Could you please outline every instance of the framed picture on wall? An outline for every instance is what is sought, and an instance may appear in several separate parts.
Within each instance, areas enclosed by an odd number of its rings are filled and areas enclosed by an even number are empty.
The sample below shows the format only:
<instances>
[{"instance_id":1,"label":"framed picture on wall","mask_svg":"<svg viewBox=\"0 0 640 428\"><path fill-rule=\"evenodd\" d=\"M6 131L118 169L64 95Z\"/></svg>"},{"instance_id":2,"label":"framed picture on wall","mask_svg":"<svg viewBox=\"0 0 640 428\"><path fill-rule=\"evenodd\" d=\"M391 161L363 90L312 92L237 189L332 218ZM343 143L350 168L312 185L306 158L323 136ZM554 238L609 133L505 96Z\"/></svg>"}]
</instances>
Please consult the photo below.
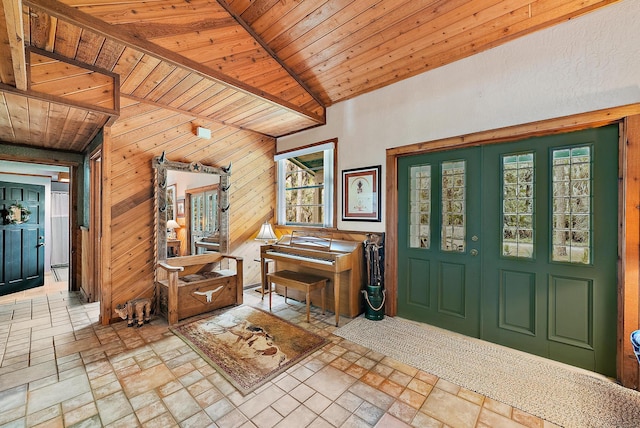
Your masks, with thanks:
<instances>
[{"instance_id":1,"label":"framed picture on wall","mask_svg":"<svg viewBox=\"0 0 640 428\"><path fill-rule=\"evenodd\" d=\"M381 221L380 205L381 207L380 177L381 165L362 168L351 169L342 171L342 190L343 204L342 221Z\"/></svg>"},{"instance_id":2,"label":"framed picture on wall","mask_svg":"<svg viewBox=\"0 0 640 428\"><path fill-rule=\"evenodd\" d=\"M179 198L177 201L177 208L176 212L177 218L184 218L185 214L185 199L183 198Z\"/></svg>"},{"instance_id":3,"label":"framed picture on wall","mask_svg":"<svg viewBox=\"0 0 640 428\"><path fill-rule=\"evenodd\" d=\"M176 184L167 186L166 192L166 221L172 220L176 220Z\"/></svg>"}]
</instances>

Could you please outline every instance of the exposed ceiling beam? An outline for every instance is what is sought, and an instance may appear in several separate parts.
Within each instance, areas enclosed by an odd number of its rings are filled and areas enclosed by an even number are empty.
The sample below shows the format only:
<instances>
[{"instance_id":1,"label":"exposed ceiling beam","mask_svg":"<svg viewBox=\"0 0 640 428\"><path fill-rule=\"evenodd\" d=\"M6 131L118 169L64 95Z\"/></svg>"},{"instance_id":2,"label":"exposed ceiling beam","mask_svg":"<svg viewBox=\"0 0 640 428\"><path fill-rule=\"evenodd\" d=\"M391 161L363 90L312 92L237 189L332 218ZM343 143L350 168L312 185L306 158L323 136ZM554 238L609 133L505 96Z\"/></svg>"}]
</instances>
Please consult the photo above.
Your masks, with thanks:
<instances>
[{"instance_id":1,"label":"exposed ceiling beam","mask_svg":"<svg viewBox=\"0 0 640 428\"><path fill-rule=\"evenodd\" d=\"M14 77L16 88L22 90L27 90L27 72L24 39L24 29L22 11L22 5L20 0L2 0L3 5L7 31L9 40Z\"/></svg>"},{"instance_id":2,"label":"exposed ceiling beam","mask_svg":"<svg viewBox=\"0 0 640 428\"><path fill-rule=\"evenodd\" d=\"M268 44L259 36L256 33L250 25L242 19L242 17L235 13L226 0L218 0L218 2L247 32L287 73L312 97L318 104L324 108L325 106L324 102L306 85L298 75L291 70L291 68L282 61Z\"/></svg>"},{"instance_id":3,"label":"exposed ceiling beam","mask_svg":"<svg viewBox=\"0 0 640 428\"><path fill-rule=\"evenodd\" d=\"M324 123L324 118L316 114L261 90L210 68L170 50L155 44L146 39L144 35L137 32L135 28L129 26L127 31L123 31L119 26L115 26L55 0L23 0L24 4L43 11L48 14L105 37L119 42L125 45L180 68L188 70L201 76L215 80L234 89L259 98L269 103L288 110L317 123ZM17 1L15 0L2 0L6 1Z\"/></svg>"},{"instance_id":4,"label":"exposed ceiling beam","mask_svg":"<svg viewBox=\"0 0 640 428\"><path fill-rule=\"evenodd\" d=\"M72 108L96 113L105 114L111 117L118 117L118 114L114 114L114 110L98 106L76 102L60 97L30 90L22 90L0 83L0 92L10 93L22 96L28 98L52 103L61 105Z\"/></svg>"}]
</instances>

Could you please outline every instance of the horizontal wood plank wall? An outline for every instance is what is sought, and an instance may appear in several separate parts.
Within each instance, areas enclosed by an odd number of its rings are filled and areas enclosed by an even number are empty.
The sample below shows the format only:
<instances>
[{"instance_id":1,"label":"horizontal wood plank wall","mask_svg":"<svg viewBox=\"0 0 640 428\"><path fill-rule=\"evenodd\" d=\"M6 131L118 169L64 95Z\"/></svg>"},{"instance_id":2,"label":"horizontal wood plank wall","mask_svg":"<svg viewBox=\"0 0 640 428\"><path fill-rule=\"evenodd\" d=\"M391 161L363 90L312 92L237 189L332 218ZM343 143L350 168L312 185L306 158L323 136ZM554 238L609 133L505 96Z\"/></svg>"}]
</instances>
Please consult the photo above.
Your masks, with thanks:
<instances>
[{"instance_id":1,"label":"horizontal wood plank wall","mask_svg":"<svg viewBox=\"0 0 640 428\"><path fill-rule=\"evenodd\" d=\"M153 281L154 269L154 173L151 160L164 152L171 161L191 162L196 161L215 166L226 166L232 164L230 207L230 253L245 257L244 284L260 282L260 265L252 260L259 256L259 244L253 240L262 222L273 217L275 198L275 165L273 158L275 151L275 139L263 135L199 119L122 97L121 102L121 116L110 128L111 161L104 173L109 175L111 204L108 215L111 225L111 242L102 258L109 258L111 265L111 281L102 288L110 288L110 304L103 307L108 311L102 315L110 318L109 322L117 321L113 307L135 297L152 297L154 293ZM194 130L198 125L212 130L212 138L208 140L196 137Z\"/></svg>"}]
</instances>

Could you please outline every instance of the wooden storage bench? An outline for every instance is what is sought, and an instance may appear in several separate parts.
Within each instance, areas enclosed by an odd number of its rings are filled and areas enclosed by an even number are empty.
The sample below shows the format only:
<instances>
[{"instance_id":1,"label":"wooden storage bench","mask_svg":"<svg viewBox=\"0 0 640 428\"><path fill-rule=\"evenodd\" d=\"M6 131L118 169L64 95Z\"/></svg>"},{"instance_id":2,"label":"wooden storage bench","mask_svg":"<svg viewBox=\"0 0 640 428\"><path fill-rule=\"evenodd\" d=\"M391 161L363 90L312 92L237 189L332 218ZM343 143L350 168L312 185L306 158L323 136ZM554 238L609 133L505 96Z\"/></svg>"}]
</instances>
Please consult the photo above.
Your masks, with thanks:
<instances>
[{"instance_id":1,"label":"wooden storage bench","mask_svg":"<svg viewBox=\"0 0 640 428\"><path fill-rule=\"evenodd\" d=\"M214 310L226 306L243 303L243 258L239 257L217 253L207 253L205 254L170 258L158 263L158 268L156 284L158 312L164 315L170 326L182 319ZM216 269L224 259L234 259L236 263L235 271L227 269Z\"/></svg>"},{"instance_id":2,"label":"wooden storage bench","mask_svg":"<svg viewBox=\"0 0 640 428\"><path fill-rule=\"evenodd\" d=\"M271 312L272 300L272 283L278 284L285 287L285 304L287 297L287 288L292 288L304 292L306 297L306 306L307 322L310 322L310 292L321 288L322 313L325 314L325 291L327 278L322 277L306 273L285 270L266 274L269 293L269 308Z\"/></svg>"}]
</instances>

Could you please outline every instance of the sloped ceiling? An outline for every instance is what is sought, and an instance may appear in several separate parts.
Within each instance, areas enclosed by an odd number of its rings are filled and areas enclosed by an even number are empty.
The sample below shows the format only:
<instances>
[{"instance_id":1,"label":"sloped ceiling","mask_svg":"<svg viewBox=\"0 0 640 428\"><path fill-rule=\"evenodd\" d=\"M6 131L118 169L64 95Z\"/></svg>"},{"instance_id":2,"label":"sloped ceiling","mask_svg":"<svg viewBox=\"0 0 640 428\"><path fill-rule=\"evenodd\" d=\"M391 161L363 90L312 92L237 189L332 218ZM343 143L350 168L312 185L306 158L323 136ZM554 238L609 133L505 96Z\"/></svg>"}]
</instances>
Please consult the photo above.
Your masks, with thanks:
<instances>
[{"instance_id":1,"label":"sloped ceiling","mask_svg":"<svg viewBox=\"0 0 640 428\"><path fill-rule=\"evenodd\" d=\"M197 118L276 137L323 124L328 106L474 54L615 2L611 0L330 0L309 1L291 0L116 0L3 0L0 26L0 141L82 152L102 126L118 117L118 112L68 100L84 98L78 91L97 89L60 82L58 91L66 97L41 93L30 86L30 66L25 47L51 53L54 57L117 77L119 97L187 114Z\"/></svg>"}]
</instances>

